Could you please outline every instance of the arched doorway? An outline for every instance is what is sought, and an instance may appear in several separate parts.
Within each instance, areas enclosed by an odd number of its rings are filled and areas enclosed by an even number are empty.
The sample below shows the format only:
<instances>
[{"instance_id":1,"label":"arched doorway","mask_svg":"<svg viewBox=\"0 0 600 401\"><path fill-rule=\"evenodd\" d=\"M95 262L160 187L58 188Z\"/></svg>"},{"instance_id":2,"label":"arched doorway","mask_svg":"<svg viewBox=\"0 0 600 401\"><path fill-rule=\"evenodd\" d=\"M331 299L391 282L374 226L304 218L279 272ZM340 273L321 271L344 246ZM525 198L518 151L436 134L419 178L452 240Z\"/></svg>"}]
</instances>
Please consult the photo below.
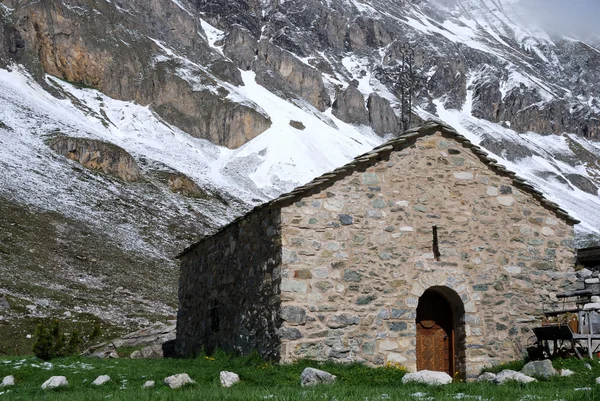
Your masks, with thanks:
<instances>
[{"instance_id":1,"label":"arched doorway","mask_svg":"<svg viewBox=\"0 0 600 401\"><path fill-rule=\"evenodd\" d=\"M465 344L464 321L464 306L458 294L449 288L441 287L432 287L425 291L419 299L416 321L416 354L417 370L443 371L452 376L458 371L461 378L464 374L464 348Z\"/></svg>"}]
</instances>

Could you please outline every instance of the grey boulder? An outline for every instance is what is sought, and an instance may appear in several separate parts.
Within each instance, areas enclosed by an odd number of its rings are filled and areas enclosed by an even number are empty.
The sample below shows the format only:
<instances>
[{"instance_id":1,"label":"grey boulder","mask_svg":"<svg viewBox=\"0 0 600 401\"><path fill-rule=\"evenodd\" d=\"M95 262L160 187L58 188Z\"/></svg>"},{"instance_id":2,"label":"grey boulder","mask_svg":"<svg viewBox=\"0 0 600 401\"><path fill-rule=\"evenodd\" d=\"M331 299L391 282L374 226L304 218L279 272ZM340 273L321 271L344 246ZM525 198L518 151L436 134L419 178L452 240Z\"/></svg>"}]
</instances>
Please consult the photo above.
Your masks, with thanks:
<instances>
[{"instance_id":1,"label":"grey boulder","mask_svg":"<svg viewBox=\"0 0 600 401\"><path fill-rule=\"evenodd\" d=\"M130 359L142 359L159 358L163 358L163 352L162 345L151 345L135 351L130 354Z\"/></svg>"},{"instance_id":2,"label":"grey boulder","mask_svg":"<svg viewBox=\"0 0 600 401\"><path fill-rule=\"evenodd\" d=\"M554 368L551 361L548 359L545 360L528 362L522 369L520 372L528 376L539 378L547 378L558 375L558 372Z\"/></svg>"},{"instance_id":3,"label":"grey boulder","mask_svg":"<svg viewBox=\"0 0 600 401\"><path fill-rule=\"evenodd\" d=\"M522 383L527 383L536 381L537 380L522 373L511 370L504 370L497 374L494 380L495 384L502 384L508 381L514 381Z\"/></svg>"},{"instance_id":4,"label":"grey boulder","mask_svg":"<svg viewBox=\"0 0 600 401\"><path fill-rule=\"evenodd\" d=\"M180 373L182 374L178 374L170 376L164 379L164 384L169 387L173 389L176 389L181 387L185 385L195 383L189 376L189 375L185 373Z\"/></svg>"},{"instance_id":5,"label":"grey boulder","mask_svg":"<svg viewBox=\"0 0 600 401\"><path fill-rule=\"evenodd\" d=\"M42 384L41 388L44 390L49 389L53 389L61 387L65 387L69 384L65 376L53 376L50 378Z\"/></svg>"},{"instance_id":6,"label":"grey boulder","mask_svg":"<svg viewBox=\"0 0 600 401\"><path fill-rule=\"evenodd\" d=\"M444 372L433 371L425 370L407 374L402 378L402 382L405 383L414 382L427 384L432 385L444 385L452 383L452 377Z\"/></svg>"},{"instance_id":7,"label":"grey boulder","mask_svg":"<svg viewBox=\"0 0 600 401\"><path fill-rule=\"evenodd\" d=\"M239 375L235 373L226 371L221 371L220 374L220 381L222 386L227 388L232 386L240 381Z\"/></svg>"},{"instance_id":8,"label":"grey boulder","mask_svg":"<svg viewBox=\"0 0 600 401\"><path fill-rule=\"evenodd\" d=\"M102 376L98 376L92 383L92 385L99 386L111 381L111 378L107 375L100 375Z\"/></svg>"},{"instance_id":9,"label":"grey boulder","mask_svg":"<svg viewBox=\"0 0 600 401\"><path fill-rule=\"evenodd\" d=\"M492 382L495 380L496 376L496 374L489 372L484 372L475 380L478 382Z\"/></svg>"},{"instance_id":10,"label":"grey boulder","mask_svg":"<svg viewBox=\"0 0 600 401\"><path fill-rule=\"evenodd\" d=\"M300 380L302 386L313 386L319 384L330 384L335 382L336 376L322 370L311 368L305 368L301 375Z\"/></svg>"},{"instance_id":11,"label":"grey boulder","mask_svg":"<svg viewBox=\"0 0 600 401\"><path fill-rule=\"evenodd\" d=\"M1 384L0 383L0 387L6 387L13 386L15 385L15 381L14 376L10 375L5 377L4 377Z\"/></svg>"}]
</instances>

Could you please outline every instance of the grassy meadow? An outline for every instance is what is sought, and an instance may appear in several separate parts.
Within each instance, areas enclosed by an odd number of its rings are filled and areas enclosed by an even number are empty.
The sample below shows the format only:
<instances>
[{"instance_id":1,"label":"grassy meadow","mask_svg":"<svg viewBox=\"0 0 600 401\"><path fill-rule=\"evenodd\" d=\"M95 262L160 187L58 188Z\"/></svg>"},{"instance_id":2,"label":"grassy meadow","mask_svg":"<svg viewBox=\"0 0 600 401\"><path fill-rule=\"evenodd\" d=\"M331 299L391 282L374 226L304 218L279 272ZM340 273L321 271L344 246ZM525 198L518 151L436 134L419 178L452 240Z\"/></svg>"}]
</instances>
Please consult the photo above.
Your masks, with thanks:
<instances>
[{"instance_id":1,"label":"grassy meadow","mask_svg":"<svg viewBox=\"0 0 600 401\"><path fill-rule=\"evenodd\" d=\"M600 386L594 382L600 375L600 364L598 360L591 361L571 359L553 361L556 368L569 368L577 373L570 377L555 377L551 379L528 384L509 383L500 386L487 383L455 383L440 387L400 383L405 371L394 367L371 368L357 364L338 364L303 361L290 365L272 365L252 356L240 358L218 353L213 356L193 359L135 360L127 359L105 360L77 357L54 359L47 363L33 357L0 357L0 379L7 375L13 375L17 383L14 387L0 388L0 400L114 400L125 401L148 400L274 400L308 400L331 401L357 400L364 401L387 400L467 400L480 401L489 400L504 401L561 400L565 401L600 400ZM305 388L300 386L299 379L302 370L308 366L323 369L339 377L334 385ZM174 391L162 384L163 378L178 373L188 373L196 383ZM57 390L41 390L40 385L52 375L62 375L67 377L70 386ZM222 369L240 374L241 382L230 388L222 388L219 381L219 373ZM109 375L113 380L99 388L91 384L96 377L103 374ZM149 389L140 388L148 380L156 380L156 387ZM592 370L587 369L584 363L590 363Z\"/></svg>"}]
</instances>

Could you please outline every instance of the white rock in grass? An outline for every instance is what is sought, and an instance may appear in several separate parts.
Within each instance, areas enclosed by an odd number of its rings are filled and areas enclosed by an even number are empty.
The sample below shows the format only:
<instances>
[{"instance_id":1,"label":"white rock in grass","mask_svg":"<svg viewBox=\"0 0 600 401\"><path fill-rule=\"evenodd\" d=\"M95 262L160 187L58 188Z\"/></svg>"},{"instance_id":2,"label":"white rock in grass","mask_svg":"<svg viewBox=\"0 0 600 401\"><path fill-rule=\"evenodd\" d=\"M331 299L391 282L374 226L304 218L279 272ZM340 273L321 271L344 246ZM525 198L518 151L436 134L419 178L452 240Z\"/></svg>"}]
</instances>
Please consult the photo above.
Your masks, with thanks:
<instances>
[{"instance_id":1,"label":"white rock in grass","mask_svg":"<svg viewBox=\"0 0 600 401\"><path fill-rule=\"evenodd\" d=\"M336 376L322 370L311 368L305 368L301 375L300 380L302 386L313 386L319 384L329 384L335 382Z\"/></svg>"},{"instance_id":2,"label":"white rock in grass","mask_svg":"<svg viewBox=\"0 0 600 401\"><path fill-rule=\"evenodd\" d=\"M444 372L431 371L427 370L423 370L417 372L406 374L402 379L403 383L415 382L428 384L433 385L444 385L452 383L452 377Z\"/></svg>"},{"instance_id":3,"label":"white rock in grass","mask_svg":"<svg viewBox=\"0 0 600 401\"><path fill-rule=\"evenodd\" d=\"M61 387L65 387L69 384L65 376L52 376L52 377L43 383L41 387L44 390L48 389L52 389Z\"/></svg>"},{"instance_id":4,"label":"white rock in grass","mask_svg":"<svg viewBox=\"0 0 600 401\"><path fill-rule=\"evenodd\" d=\"M496 374L489 372L484 372L478 377L476 381L479 382L489 382L494 381L495 377L496 379Z\"/></svg>"},{"instance_id":5,"label":"white rock in grass","mask_svg":"<svg viewBox=\"0 0 600 401\"><path fill-rule=\"evenodd\" d=\"M511 370L504 370L496 375L494 382L498 384L502 384L507 381L516 381L522 383L527 383L536 381L537 380L522 373Z\"/></svg>"},{"instance_id":6,"label":"white rock in grass","mask_svg":"<svg viewBox=\"0 0 600 401\"><path fill-rule=\"evenodd\" d=\"M142 386L143 389L152 388L156 387L155 386L155 381L149 380L150 381L146 381Z\"/></svg>"},{"instance_id":7,"label":"white rock in grass","mask_svg":"<svg viewBox=\"0 0 600 401\"><path fill-rule=\"evenodd\" d=\"M0 386L1 387L15 386L15 381L14 376L10 375L5 377L4 377Z\"/></svg>"},{"instance_id":8,"label":"white rock in grass","mask_svg":"<svg viewBox=\"0 0 600 401\"><path fill-rule=\"evenodd\" d=\"M596 378L596 383L599 384L600 384L600 377Z\"/></svg>"},{"instance_id":9,"label":"white rock in grass","mask_svg":"<svg viewBox=\"0 0 600 401\"><path fill-rule=\"evenodd\" d=\"M560 372L560 376L567 377L572 375L576 373L575 372L568 369L562 369Z\"/></svg>"},{"instance_id":10,"label":"white rock in grass","mask_svg":"<svg viewBox=\"0 0 600 401\"><path fill-rule=\"evenodd\" d=\"M220 374L220 381L222 386L227 388L232 386L240 381L239 375L235 373L226 371L221 371Z\"/></svg>"},{"instance_id":11,"label":"white rock in grass","mask_svg":"<svg viewBox=\"0 0 600 401\"><path fill-rule=\"evenodd\" d=\"M164 384L169 387L173 389L176 389L181 387L187 384L195 383L189 376L189 375L185 373L180 373L182 374L178 374L170 376L164 379Z\"/></svg>"},{"instance_id":12,"label":"white rock in grass","mask_svg":"<svg viewBox=\"0 0 600 401\"><path fill-rule=\"evenodd\" d=\"M102 376L98 376L92 383L92 385L99 386L111 381L111 378L107 375L100 375Z\"/></svg>"}]
</instances>

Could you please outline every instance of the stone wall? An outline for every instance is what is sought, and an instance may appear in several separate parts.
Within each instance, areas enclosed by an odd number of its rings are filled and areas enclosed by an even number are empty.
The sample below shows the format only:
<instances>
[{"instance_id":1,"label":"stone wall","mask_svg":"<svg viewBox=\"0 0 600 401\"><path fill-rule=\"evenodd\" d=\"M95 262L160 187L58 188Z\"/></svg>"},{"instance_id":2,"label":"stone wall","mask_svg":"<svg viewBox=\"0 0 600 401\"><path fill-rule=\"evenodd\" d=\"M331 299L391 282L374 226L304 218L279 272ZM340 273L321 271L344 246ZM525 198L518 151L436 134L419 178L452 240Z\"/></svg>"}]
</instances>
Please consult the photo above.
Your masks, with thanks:
<instances>
[{"instance_id":1,"label":"stone wall","mask_svg":"<svg viewBox=\"0 0 600 401\"><path fill-rule=\"evenodd\" d=\"M516 188L510 178L497 175L468 149L452 139L438 133L418 139L416 143L361 172L355 172L321 191L282 209L282 274L281 291L283 331L281 358L287 361L305 357L345 361L356 360L378 365L396 361L415 371L416 309L421 295L429 288L436 287L449 298L455 296L455 313L462 311L457 334L458 371L472 377L484 366L520 358L534 327L538 322L543 303L556 301L555 292L572 288L574 281L573 227L544 207L532 196ZM437 226L440 257L434 260L432 226Z\"/></svg>"},{"instance_id":2,"label":"stone wall","mask_svg":"<svg viewBox=\"0 0 600 401\"><path fill-rule=\"evenodd\" d=\"M181 356L195 356L203 349L209 353L218 348L234 353L246 354L256 350L267 359L279 359L279 339L278 335L280 302L278 294L280 282L281 249L280 236L280 211L264 208L235 222L213 236L197 244L181 256L181 273L179 287L179 306L177 324L176 353Z\"/></svg>"}]
</instances>

